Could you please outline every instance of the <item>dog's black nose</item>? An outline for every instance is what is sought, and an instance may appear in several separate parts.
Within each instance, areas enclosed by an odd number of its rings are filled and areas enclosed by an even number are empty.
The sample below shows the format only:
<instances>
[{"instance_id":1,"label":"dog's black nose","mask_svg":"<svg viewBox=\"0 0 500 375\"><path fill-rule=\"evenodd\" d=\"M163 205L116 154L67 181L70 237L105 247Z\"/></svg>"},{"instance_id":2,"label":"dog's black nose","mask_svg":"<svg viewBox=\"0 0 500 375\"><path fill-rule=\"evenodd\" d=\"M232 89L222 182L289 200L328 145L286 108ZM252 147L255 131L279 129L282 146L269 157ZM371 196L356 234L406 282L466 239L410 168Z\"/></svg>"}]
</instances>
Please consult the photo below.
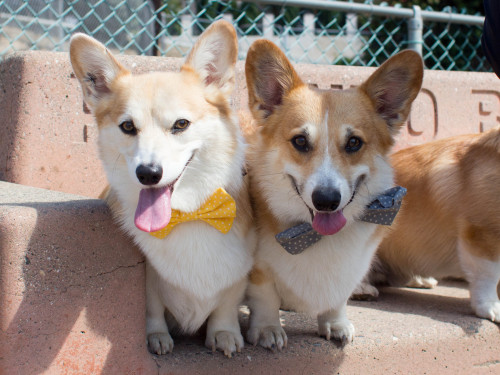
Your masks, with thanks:
<instances>
[{"instance_id":1,"label":"dog's black nose","mask_svg":"<svg viewBox=\"0 0 500 375\"><path fill-rule=\"evenodd\" d=\"M140 164L136 169L136 175L140 183L144 185L153 185L158 184L162 177L162 169L161 165L156 164L152 164L144 165Z\"/></svg>"},{"instance_id":2,"label":"dog's black nose","mask_svg":"<svg viewBox=\"0 0 500 375\"><path fill-rule=\"evenodd\" d=\"M341 200L341 196L340 192L336 189L332 188L319 188L314 190L312 194L312 201L315 208L319 211L334 211L339 205Z\"/></svg>"}]
</instances>

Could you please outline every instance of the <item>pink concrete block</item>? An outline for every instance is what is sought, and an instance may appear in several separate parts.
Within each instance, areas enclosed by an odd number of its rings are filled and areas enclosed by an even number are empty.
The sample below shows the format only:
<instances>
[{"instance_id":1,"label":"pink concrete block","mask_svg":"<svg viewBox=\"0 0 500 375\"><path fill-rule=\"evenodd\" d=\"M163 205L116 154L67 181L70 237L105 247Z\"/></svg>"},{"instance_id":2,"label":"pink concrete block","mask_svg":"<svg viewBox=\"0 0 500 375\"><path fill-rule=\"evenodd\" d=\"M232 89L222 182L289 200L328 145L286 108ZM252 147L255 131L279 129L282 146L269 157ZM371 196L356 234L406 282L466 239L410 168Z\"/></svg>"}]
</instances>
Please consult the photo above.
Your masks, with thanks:
<instances>
[{"instance_id":1,"label":"pink concrete block","mask_svg":"<svg viewBox=\"0 0 500 375\"><path fill-rule=\"evenodd\" d=\"M175 374L330 374L334 373L363 374L401 373L456 374L500 373L500 337L498 325L474 316L469 303L467 285L459 282L447 282L433 290L385 288L377 302L349 302L347 312L356 329L354 343L343 348L316 335L316 319L302 314L282 311L281 316L289 338L288 347L281 353L273 353L262 348L248 345L231 360L204 347L203 331L195 337L175 336L174 353L161 357L153 356L146 350L145 333L144 265L142 256L113 223L109 211L102 201L9 183L0 182L0 374ZM240 315L243 332L247 329L248 311L243 308Z\"/></svg>"},{"instance_id":2,"label":"pink concrete block","mask_svg":"<svg viewBox=\"0 0 500 375\"><path fill-rule=\"evenodd\" d=\"M97 198L106 185L106 179L98 157L97 148L97 129L92 115L84 112L81 90L72 70L67 53L38 52L21 52L10 56L0 63L0 122L4 128L0 140L0 179L11 182ZM169 70L178 69L181 60L124 56L119 59L136 73L153 70Z\"/></svg>"},{"instance_id":3,"label":"pink concrete block","mask_svg":"<svg viewBox=\"0 0 500 375\"><path fill-rule=\"evenodd\" d=\"M72 72L67 53L37 52L22 52L10 56L0 64L0 120L4 128L0 142L0 179L12 182L93 197L97 197L106 183L102 168L98 159L96 144L97 131L92 116L84 113L81 92ZM430 71L426 70L424 80L423 89L415 101L410 120L400 136L396 149L458 134L481 132L500 124L500 81L493 73L477 73ZM306 82L322 89L343 89L359 85L375 68L298 64L296 69ZM182 59L133 56L120 56L119 60L136 73L157 70L177 70L182 63ZM240 61L237 66L237 88L233 104L238 111L243 126L247 125L249 117L244 69L244 62Z\"/></svg>"},{"instance_id":4,"label":"pink concrete block","mask_svg":"<svg viewBox=\"0 0 500 375\"><path fill-rule=\"evenodd\" d=\"M148 356L144 334L145 324L144 261L141 255L110 219L110 212L103 201L8 183L0 181L0 374L47 374L150 373L156 368Z\"/></svg>"}]
</instances>

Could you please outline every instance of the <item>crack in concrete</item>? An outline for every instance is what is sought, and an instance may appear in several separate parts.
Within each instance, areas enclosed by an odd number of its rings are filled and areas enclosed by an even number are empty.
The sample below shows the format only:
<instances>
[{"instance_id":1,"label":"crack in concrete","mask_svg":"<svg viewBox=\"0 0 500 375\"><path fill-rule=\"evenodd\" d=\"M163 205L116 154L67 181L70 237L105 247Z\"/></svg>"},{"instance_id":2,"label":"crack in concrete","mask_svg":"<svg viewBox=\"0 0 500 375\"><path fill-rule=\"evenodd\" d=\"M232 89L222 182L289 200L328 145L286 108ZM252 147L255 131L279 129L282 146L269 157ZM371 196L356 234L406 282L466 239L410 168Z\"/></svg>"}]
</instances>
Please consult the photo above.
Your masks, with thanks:
<instances>
[{"instance_id":1,"label":"crack in concrete","mask_svg":"<svg viewBox=\"0 0 500 375\"><path fill-rule=\"evenodd\" d=\"M102 272L97 274L96 276L101 276L113 273L121 269L130 268L134 268L145 262L144 260L137 262L136 264L123 266L119 266L109 271Z\"/></svg>"},{"instance_id":2,"label":"crack in concrete","mask_svg":"<svg viewBox=\"0 0 500 375\"><path fill-rule=\"evenodd\" d=\"M500 360L491 360L493 361L489 361L482 363L473 365L475 366L473 367L487 367L495 365L499 365L500 364Z\"/></svg>"},{"instance_id":3,"label":"crack in concrete","mask_svg":"<svg viewBox=\"0 0 500 375\"><path fill-rule=\"evenodd\" d=\"M157 374L160 375L161 365L160 361L154 356L151 356L151 357L155 363L157 367Z\"/></svg>"}]
</instances>

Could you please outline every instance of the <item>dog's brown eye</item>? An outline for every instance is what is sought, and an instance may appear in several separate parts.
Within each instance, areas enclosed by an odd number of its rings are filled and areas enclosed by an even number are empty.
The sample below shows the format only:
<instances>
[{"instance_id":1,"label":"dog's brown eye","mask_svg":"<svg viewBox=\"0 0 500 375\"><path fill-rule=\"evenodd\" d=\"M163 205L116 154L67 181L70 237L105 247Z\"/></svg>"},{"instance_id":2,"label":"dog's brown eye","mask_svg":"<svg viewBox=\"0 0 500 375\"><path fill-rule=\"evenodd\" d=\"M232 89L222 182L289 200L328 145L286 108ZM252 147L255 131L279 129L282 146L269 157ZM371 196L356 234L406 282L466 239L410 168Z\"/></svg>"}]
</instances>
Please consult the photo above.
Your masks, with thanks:
<instances>
[{"instance_id":1,"label":"dog's brown eye","mask_svg":"<svg viewBox=\"0 0 500 375\"><path fill-rule=\"evenodd\" d=\"M133 121L129 120L121 123L119 126L123 133L130 135L136 135L137 133L137 129L134 124Z\"/></svg>"},{"instance_id":2,"label":"dog's brown eye","mask_svg":"<svg viewBox=\"0 0 500 375\"><path fill-rule=\"evenodd\" d=\"M310 151L310 146L306 136L302 135L298 135L294 137L293 137L291 141L292 145L299 151L302 152L306 152Z\"/></svg>"},{"instance_id":3,"label":"dog's brown eye","mask_svg":"<svg viewBox=\"0 0 500 375\"><path fill-rule=\"evenodd\" d=\"M360 138L353 136L349 138L345 146L345 149L347 153L352 153L356 152L360 150L363 144L363 142Z\"/></svg>"},{"instance_id":4,"label":"dog's brown eye","mask_svg":"<svg viewBox=\"0 0 500 375\"><path fill-rule=\"evenodd\" d=\"M189 127L190 123L191 122L185 119L179 119L177 120L176 120L172 128L172 131L173 133L180 132L185 130Z\"/></svg>"}]
</instances>

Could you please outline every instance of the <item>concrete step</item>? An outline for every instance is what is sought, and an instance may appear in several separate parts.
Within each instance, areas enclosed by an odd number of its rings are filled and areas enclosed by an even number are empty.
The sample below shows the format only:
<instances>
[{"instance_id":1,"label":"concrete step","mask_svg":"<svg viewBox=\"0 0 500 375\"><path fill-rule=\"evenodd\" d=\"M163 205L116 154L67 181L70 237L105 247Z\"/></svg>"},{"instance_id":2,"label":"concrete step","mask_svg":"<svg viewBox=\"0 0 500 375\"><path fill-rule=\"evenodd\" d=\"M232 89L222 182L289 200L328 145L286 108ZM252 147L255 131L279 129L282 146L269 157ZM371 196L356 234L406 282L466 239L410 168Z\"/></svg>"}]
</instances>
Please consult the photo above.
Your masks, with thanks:
<instances>
[{"instance_id":1,"label":"concrete step","mask_svg":"<svg viewBox=\"0 0 500 375\"><path fill-rule=\"evenodd\" d=\"M500 374L500 327L494 323L474 317L469 303L467 285L461 282L446 282L431 290L383 288L379 300L374 302L349 301L348 315L357 329L354 343L343 347L317 336L315 319L292 312L282 312L282 318L289 337L288 347L279 354L258 347L246 346L242 352L229 359L204 347L203 334L192 337L175 337L174 353L162 357L154 356L147 351L144 332L145 322L144 261L138 250L113 222L104 201L4 182L0 182L0 374L234 374L411 374ZM248 311L243 307L240 314L243 332L247 329Z\"/></svg>"}]
</instances>

